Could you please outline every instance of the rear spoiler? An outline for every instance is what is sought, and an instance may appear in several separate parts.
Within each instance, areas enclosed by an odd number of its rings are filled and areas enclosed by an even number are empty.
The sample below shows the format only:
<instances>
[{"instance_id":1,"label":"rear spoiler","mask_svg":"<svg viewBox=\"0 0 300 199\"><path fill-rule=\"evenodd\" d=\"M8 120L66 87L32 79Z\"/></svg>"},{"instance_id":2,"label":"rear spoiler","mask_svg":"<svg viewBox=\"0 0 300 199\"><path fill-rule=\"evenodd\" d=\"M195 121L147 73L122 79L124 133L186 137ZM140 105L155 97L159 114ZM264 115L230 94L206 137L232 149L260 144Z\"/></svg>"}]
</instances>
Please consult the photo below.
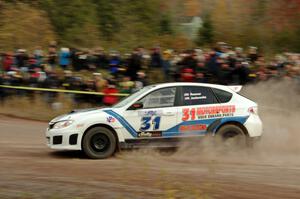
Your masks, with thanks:
<instances>
[{"instance_id":1,"label":"rear spoiler","mask_svg":"<svg viewBox=\"0 0 300 199\"><path fill-rule=\"evenodd\" d=\"M235 92L237 93L240 92L243 86L239 85L234 85L236 86L226 86Z\"/></svg>"}]
</instances>

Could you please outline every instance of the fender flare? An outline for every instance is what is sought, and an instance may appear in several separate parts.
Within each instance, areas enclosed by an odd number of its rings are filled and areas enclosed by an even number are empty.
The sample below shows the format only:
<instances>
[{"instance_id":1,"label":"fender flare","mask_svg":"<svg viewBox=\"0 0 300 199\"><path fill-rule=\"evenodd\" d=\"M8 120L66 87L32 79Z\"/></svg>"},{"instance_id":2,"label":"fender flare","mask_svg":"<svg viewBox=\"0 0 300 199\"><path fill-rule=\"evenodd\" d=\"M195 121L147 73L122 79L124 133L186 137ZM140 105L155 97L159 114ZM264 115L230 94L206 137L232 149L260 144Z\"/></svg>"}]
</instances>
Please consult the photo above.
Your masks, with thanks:
<instances>
[{"instance_id":1,"label":"fender flare","mask_svg":"<svg viewBox=\"0 0 300 199\"><path fill-rule=\"evenodd\" d=\"M114 128L106 124L102 123L96 123L98 124L94 124L90 126L86 129L85 130L82 136L81 143L81 147L82 149L82 145L83 139L87 132L91 129L95 127L103 127L108 129L112 132L116 139L117 145L117 150L120 150L120 146L119 137L117 133Z\"/></svg>"}]
</instances>

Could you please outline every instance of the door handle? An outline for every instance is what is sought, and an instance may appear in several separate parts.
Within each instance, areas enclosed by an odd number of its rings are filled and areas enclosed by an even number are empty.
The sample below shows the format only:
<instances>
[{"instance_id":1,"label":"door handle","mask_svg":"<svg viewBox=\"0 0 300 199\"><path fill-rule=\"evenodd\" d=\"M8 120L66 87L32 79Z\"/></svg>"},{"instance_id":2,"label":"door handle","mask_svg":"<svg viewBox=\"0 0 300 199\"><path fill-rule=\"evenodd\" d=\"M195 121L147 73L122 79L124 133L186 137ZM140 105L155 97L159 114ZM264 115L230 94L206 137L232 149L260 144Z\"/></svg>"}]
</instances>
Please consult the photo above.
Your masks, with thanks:
<instances>
[{"instance_id":1,"label":"door handle","mask_svg":"<svg viewBox=\"0 0 300 199\"><path fill-rule=\"evenodd\" d=\"M167 116L174 116L176 114L173 112L165 112L164 115Z\"/></svg>"}]
</instances>

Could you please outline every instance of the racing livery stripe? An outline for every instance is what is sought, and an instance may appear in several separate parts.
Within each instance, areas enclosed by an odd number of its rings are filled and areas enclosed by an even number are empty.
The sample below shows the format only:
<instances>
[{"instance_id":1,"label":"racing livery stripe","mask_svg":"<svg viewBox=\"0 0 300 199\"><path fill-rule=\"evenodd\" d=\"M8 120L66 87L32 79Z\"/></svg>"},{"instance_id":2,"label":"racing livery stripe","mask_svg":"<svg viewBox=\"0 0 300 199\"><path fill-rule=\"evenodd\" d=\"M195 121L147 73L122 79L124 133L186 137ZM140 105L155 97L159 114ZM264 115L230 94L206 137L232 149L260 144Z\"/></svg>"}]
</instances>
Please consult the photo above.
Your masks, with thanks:
<instances>
[{"instance_id":1,"label":"racing livery stripe","mask_svg":"<svg viewBox=\"0 0 300 199\"><path fill-rule=\"evenodd\" d=\"M112 110L103 110L103 111L112 116L116 118L122 125L133 137L137 137L138 134L137 133L133 127L120 115Z\"/></svg>"},{"instance_id":2,"label":"racing livery stripe","mask_svg":"<svg viewBox=\"0 0 300 199\"><path fill-rule=\"evenodd\" d=\"M162 137L176 136L191 135L203 135L207 133L207 130L190 132L180 132L180 127L182 126L191 125L206 124L208 129L211 124L213 124L219 118L221 122L211 130L214 134L218 128L218 127L227 122L237 122L241 124L245 123L249 116L238 116L236 117L215 118L198 120L188 121L184 121L169 129L164 131L162 131ZM106 113L116 118L125 129L134 137L138 137L138 132L120 115L112 110L102 110Z\"/></svg>"},{"instance_id":3,"label":"racing livery stripe","mask_svg":"<svg viewBox=\"0 0 300 199\"><path fill-rule=\"evenodd\" d=\"M237 122L241 124L244 124L248 118L248 116L240 116L238 117L234 117L218 118L214 118L201 120L185 121L184 121L177 125L165 131L163 131L163 136L179 136L184 134L185 135L202 135L208 132L206 130L200 131L183 133L179 131L181 126L191 125L206 124L208 129L210 125L218 119L222 120L221 121L220 124L216 126L212 129L214 134L215 132L218 128L218 127L227 122Z\"/></svg>"}]
</instances>

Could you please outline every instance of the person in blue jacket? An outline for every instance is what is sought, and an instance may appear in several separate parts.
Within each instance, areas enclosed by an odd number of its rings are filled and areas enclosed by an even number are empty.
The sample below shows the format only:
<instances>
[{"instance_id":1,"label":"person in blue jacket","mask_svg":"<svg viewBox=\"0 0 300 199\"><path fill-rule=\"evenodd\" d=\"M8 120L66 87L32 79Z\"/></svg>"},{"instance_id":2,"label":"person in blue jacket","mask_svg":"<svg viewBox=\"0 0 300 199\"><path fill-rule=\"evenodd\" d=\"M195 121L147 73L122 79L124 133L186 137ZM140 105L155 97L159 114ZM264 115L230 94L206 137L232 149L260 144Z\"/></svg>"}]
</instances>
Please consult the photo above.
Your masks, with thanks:
<instances>
[{"instance_id":1,"label":"person in blue jacket","mask_svg":"<svg viewBox=\"0 0 300 199\"><path fill-rule=\"evenodd\" d=\"M61 68L65 70L69 66L70 62L70 52L69 48L61 48L59 55L59 63L61 67Z\"/></svg>"}]
</instances>

